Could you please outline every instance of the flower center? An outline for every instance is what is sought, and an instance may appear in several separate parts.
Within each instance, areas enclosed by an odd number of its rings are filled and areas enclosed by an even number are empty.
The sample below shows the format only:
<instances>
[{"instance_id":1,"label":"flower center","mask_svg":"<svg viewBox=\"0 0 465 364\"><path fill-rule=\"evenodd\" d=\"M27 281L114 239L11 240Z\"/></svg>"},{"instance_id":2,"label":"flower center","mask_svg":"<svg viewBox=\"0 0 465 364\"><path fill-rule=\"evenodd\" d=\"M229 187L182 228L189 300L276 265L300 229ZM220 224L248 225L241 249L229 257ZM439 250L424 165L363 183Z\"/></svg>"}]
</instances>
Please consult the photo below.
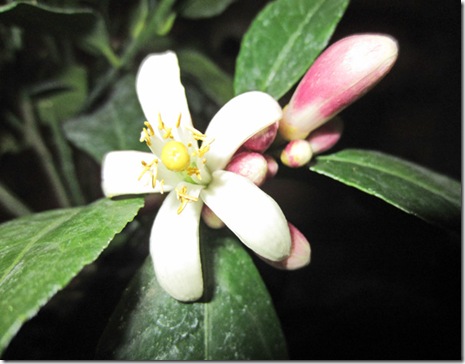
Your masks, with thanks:
<instances>
[{"instance_id":1,"label":"flower center","mask_svg":"<svg viewBox=\"0 0 465 364\"><path fill-rule=\"evenodd\" d=\"M145 127L142 129L140 141L145 143L156 155L152 162L141 161L142 167L143 168L137 180L141 180L144 175L149 174L151 182L152 188L158 188L162 194L164 191L164 178L163 173L159 173L159 161L170 171L173 172L183 181L191 184L207 186L211 180L211 175L206 165L206 155L210 149L210 144L214 141L207 138L207 136L189 125L185 126L181 126L181 113L175 124L171 126L166 125L159 113L158 118L158 132L148 120L144 122ZM194 202L198 200L198 196L194 196L187 190L187 186L179 185L176 189L177 197L180 202L178 214L182 212L186 205L190 202ZM163 145L161 149L155 149L160 142ZM202 142L202 147L198 146L197 142Z\"/></svg>"},{"instance_id":2,"label":"flower center","mask_svg":"<svg viewBox=\"0 0 465 364\"><path fill-rule=\"evenodd\" d=\"M176 141L168 141L163 147L161 154L161 159L164 165L171 171L180 172L185 170L189 167L190 163L190 156L187 147L183 143Z\"/></svg>"}]
</instances>

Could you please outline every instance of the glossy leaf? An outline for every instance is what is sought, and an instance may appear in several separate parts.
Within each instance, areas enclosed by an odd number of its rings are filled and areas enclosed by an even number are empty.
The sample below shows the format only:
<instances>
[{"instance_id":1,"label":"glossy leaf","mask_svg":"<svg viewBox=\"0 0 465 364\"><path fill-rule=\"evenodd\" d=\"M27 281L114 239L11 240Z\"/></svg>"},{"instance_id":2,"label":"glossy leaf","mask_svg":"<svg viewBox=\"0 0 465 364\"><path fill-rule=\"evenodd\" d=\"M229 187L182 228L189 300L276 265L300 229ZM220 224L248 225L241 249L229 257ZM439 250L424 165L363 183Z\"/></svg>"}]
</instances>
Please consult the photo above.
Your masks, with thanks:
<instances>
[{"instance_id":1,"label":"glossy leaf","mask_svg":"<svg viewBox=\"0 0 465 364\"><path fill-rule=\"evenodd\" d=\"M255 19L243 39L239 55L237 59L234 85L236 95L251 90L258 90L266 92L278 99L286 93L299 79L306 71L327 44L348 4L348 0L278 0L269 4Z\"/></svg>"},{"instance_id":2,"label":"glossy leaf","mask_svg":"<svg viewBox=\"0 0 465 364\"><path fill-rule=\"evenodd\" d=\"M309 168L313 171L325 175L345 184L357 188L362 191L380 198L406 212L417 216L431 223L453 230L460 230L461 218L461 184L457 181L410 162L375 151L359 150L348 149L331 155L321 156L316 159L316 163Z\"/></svg>"},{"instance_id":3,"label":"glossy leaf","mask_svg":"<svg viewBox=\"0 0 465 364\"><path fill-rule=\"evenodd\" d=\"M126 360L230 360L253 359L285 359L287 354L283 335L269 295L250 257L239 242L232 238L213 238L201 240L205 251L203 258L204 274L207 280L207 292L205 302L185 303L177 301L164 292L155 279L152 263L149 257L128 288L112 317L100 343L99 358Z\"/></svg>"},{"instance_id":4,"label":"glossy leaf","mask_svg":"<svg viewBox=\"0 0 465 364\"><path fill-rule=\"evenodd\" d=\"M131 76L127 76L118 82L114 87L114 91L104 105L94 112L68 121L64 123L64 130L66 137L79 148L91 155L99 164L105 153L115 150L134 150L149 151L144 143L140 143L140 133L142 129L145 118L143 114L135 92L135 79Z\"/></svg>"},{"instance_id":5,"label":"glossy leaf","mask_svg":"<svg viewBox=\"0 0 465 364\"><path fill-rule=\"evenodd\" d=\"M121 231L128 222L132 220L143 203L143 198L120 200L103 199L85 207L55 210L27 216L0 225L0 353L5 348L24 322L36 314L40 308L59 290L66 286L73 277L77 275L84 266L94 261L117 233Z\"/></svg>"}]
</instances>

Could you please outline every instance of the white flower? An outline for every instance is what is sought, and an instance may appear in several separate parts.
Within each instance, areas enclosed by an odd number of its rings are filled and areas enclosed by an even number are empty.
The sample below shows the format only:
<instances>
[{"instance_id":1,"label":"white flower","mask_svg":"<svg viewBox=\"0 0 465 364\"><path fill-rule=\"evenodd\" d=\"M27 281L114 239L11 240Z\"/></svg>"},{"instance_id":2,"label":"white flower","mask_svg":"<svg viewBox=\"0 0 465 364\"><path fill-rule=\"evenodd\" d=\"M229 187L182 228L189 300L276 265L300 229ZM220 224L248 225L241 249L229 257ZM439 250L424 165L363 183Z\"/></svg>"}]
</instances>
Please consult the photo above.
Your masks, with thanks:
<instances>
[{"instance_id":1,"label":"white flower","mask_svg":"<svg viewBox=\"0 0 465 364\"><path fill-rule=\"evenodd\" d=\"M253 183L246 178L224 169L236 150L251 136L281 119L282 111L278 103L270 96L261 92L248 92L233 98L215 115L204 134L193 128L184 89L181 83L179 68L176 55L170 52L148 56L141 65L136 82L136 90L143 110L148 120L141 134L141 141L146 143L152 153L133 151L117 151L108 153L103 160L102 171L102 185L105 195L110 197L119 195L169 192L154 221L150 239L150 250L158 282L170 295L179 300L190 301L200 298L203 293L202 270L199 249L199 221L204 203L234 232L243 243L264 258L273 261L281 261L289 256L291 247L291 238L287 221L277 203Z\"/></svg>"}]
</instances>

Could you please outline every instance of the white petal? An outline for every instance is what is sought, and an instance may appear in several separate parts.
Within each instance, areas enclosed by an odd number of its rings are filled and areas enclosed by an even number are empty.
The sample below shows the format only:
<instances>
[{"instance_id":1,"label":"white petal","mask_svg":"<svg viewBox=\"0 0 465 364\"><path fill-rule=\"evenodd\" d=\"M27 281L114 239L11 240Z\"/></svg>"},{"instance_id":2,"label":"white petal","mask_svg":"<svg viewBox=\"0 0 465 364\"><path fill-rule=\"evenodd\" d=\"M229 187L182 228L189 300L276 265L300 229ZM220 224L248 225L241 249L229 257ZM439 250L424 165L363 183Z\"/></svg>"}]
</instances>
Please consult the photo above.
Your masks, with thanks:
<instances>
[{"instance_id":1,"label":"white petal","mask_svg":"<svg viewBox=\"0 0 465 364\"><path fill-rule=\"evenodd\" d=\"M154 160L155 156L151 153L140 152L136 151L114 151L105 155L102 164L102 187L104 194L108 197L131 194L154 193L160 192L161 183L156 183L155 189L152 186L152 181L150 173L146 173L138 180L143 170L142 161L149 163ZM167 172L159 170L158 179L164 178L163 191L169 191L177 184L179 180L178 176L171 172Z\"/></svg>"},{"instance_id":2,"label":"white petal","mask_svg":"<svg viewBox=\"0 0 465 364\"><path fill-rule=\"evenodd\" d=\"M265 93L257 91L252 91L239 95L232 99L218 111L208 126L205 133L209 139L215 139L210 147L210 151L206 154L207 164L211 171L222 169L228 162L237 149L249 138L266 127L281 119L282 113L280 105L269 95Z\"/></svg>"},{"instance_id":3,"label":"white petal","mask_svg":"<svg viewBox=\"0 0 465 364\"><path fill-rule=\"evenodd\" d=\"M208 188L201 191L201 196L205 203L238 237L244 244L266 259L277 261L284 259L290 254L291 244L291 238L289 228L285 217L277 203L268 195L246 178L228 171L215 171L213 175L213 179Z\"/></svg>"},{"instance_id":4,"label":"white petal","mask_svg":"<svg viewBox=\"0 0 465 364\"><path fill-rule=\"evenodd\" d=\"M160 114L165 125L173 128L173 134L176 134L175 125L180 114L182 115L181 121L181 125L186 126L192 126L192 124L184 88L180 79L180 72L177 58L175 53L169 51L161 54L153 54L146 57L143 61L139 69L136 80L136 90L141 106L148 121L150 121L156 132L158 132L158 115Z\"/></svg>"},{"instance_id":5,"label":"white petal","mask_svg":"<svg viewBox=\"0 0 465 364\"><path fill-rule=\"evenodd\" d=\"M158 282L171 296L181 301L195 301L203 295L203 281L199 247L199 222L202 206L202 201L188 203L181 213L177 214L179 203L176 195L176 191L172 191L164 201L155 219L150 238L150 251Z\"/></svg>"}]
</instances>

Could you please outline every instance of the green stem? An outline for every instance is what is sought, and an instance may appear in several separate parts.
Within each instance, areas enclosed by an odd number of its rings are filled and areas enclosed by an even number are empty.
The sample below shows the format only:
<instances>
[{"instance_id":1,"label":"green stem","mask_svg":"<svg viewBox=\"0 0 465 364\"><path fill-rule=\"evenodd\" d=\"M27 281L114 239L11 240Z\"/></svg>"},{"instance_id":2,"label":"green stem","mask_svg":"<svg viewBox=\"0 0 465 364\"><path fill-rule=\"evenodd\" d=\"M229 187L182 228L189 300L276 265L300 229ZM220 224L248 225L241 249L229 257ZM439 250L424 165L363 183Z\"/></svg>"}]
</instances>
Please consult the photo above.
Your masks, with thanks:
<instances>
[{"instance_id":1,"label":"green stem","mask_svg":"<svg viewBox=\"0 0 465 364\"><path fill-rule=\"evenodd\" d=\"M10 213L16 217L31 214L32 210L2 183L0 181L0 200L2 204Z\"/></svg>"},{"instance_id":2,"label":"green stem","mask_svg":"<svg viewBox=\"0 0 465 364\"><path fill-rule=\"evenodd\" d=\"M122 63L120 58L116 55L110 47L105 47L101 49L102 53L114 69L115 68L120 68Z\"/></svg>"},{"instance_id":3,"label":"green stem","mask_svg":"<svg viewBox=\"0 0 465 364\"><path fill-rule=\"evenodd\" d=\"M95 87L90 93L81 111L87 111L106 89L116 78L120 70L116 68L111 68L102 78Z\"/></svg>"},{"instance_id":4,"label":"green stem","mask_svg":"<svg viewBox=\"0 0 465 364\"><path fill-rule=\"evenodd\" d=\"M51 124L52 137L57 148L61 170L66 181L73 201L77 205L81 205L85 204L85 202L81 188L79 184L72 156L72 152L70 146L66 141L61 128L60 127L58 121L54 120Z\"/></svg>"},{"instance_id":5,"label":"green stem","mask_svg":"<svg viewBox=\"0 0 465 364\"><path fill-rule=\"evenodd\" d=\"M109 70L90 94L83 108L83 112L90 108L95 101L106 89L118 77L120 70L126 67L132 60L142 45L145 44L149 36L163 32L163 36L167 33L166 24L163 24L163 20L171 25L174 20L173 16L169 13L176 0L162 0L159 4L145 27L125 48L121 57L112 61L108 54L105 55L112 65L113 67Z\"/></svg>"},{"instance_id":6,"label":"green stem","mask_svg":"<svg viewBox=\"0 0 465 364\"><path fill-rule=\"evenodd\" d=\"M22 97L21 110L25 125L24 132L26 139L29 144L35 151L38 155L50 183L53 188L60 206L65 207L71 206L66 190L60 178L58 171L56 170L52 156L46 145L38 128L36 119L34 115L33 108L29 96L23 93Z\"/></svg>"}]
</instances>

